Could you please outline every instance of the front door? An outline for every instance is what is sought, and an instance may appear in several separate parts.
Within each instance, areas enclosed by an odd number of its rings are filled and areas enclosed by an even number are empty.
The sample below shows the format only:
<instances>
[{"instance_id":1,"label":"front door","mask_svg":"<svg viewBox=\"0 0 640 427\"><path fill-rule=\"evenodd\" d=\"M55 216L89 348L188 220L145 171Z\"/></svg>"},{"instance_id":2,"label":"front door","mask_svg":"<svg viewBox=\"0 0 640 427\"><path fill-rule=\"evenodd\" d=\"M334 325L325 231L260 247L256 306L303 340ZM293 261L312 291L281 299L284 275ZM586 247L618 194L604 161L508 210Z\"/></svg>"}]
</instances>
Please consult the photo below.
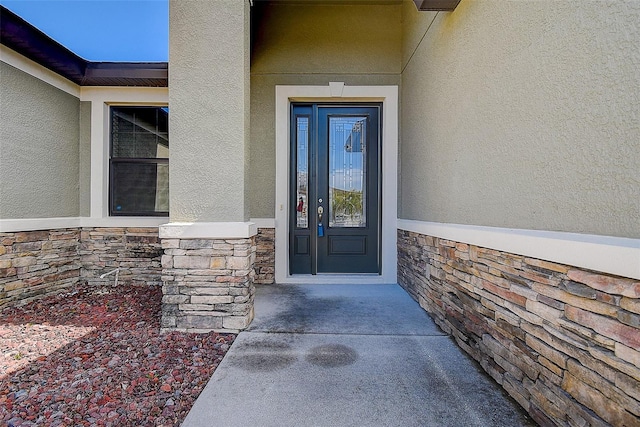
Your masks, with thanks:
<instances>
[{"instance_id":1,"label":"front door","mask_svg":"<svg viewBox=\"0 0 640 427\"><path fill-rule=\"evenodd\" d=\"M289 264L290 274L346 273L380 273L380 162L380 104L353 105L292 104L291 121L290 205L289 224Z\"/></svg>"}]
</instances>

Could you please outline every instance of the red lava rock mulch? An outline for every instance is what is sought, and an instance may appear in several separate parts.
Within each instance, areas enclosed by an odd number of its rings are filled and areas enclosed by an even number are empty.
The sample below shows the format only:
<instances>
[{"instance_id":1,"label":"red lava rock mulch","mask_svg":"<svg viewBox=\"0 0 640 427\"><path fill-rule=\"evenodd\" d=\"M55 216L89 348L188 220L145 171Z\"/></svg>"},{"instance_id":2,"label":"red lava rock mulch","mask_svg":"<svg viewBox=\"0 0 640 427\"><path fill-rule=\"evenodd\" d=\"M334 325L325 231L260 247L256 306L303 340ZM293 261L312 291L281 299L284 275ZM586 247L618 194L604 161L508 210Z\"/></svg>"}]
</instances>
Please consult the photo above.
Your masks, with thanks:
<instances>
[{"instance_id":1,"label":"red lava rock mulch","mask_svg":"<svg viewBox=\"0 0 640 427\"><path fill-rule=\"evenodd\" d=\"M159 287L121 286L116 287L82 287L70 293L57 295L19 307L0 310L0 424L8 426L179 426L236 337L231 334L216 334L159 333L162 292Z\"/></svg>"}]
</instances>

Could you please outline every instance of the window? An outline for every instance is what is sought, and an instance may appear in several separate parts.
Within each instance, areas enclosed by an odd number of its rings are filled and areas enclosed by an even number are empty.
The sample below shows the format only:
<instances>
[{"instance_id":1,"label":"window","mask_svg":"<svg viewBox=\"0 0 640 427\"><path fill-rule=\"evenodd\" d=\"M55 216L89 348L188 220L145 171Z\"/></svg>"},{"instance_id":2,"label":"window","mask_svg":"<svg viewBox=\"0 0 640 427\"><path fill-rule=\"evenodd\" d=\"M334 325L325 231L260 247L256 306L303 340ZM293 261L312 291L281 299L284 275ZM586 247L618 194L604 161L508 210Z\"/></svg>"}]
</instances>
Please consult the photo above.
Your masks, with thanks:
<instances>
[{"instance_id":1,"label":"window","mask_svg":"<svg viewBox=\"0 0 640 427\"><path fill-rule=\"evenodd\" d=\"M111 107L110 185L109 199L110 215L119 216L168 216L169 206L169 172L168 107Z\"/></svg>"}]
</instances>

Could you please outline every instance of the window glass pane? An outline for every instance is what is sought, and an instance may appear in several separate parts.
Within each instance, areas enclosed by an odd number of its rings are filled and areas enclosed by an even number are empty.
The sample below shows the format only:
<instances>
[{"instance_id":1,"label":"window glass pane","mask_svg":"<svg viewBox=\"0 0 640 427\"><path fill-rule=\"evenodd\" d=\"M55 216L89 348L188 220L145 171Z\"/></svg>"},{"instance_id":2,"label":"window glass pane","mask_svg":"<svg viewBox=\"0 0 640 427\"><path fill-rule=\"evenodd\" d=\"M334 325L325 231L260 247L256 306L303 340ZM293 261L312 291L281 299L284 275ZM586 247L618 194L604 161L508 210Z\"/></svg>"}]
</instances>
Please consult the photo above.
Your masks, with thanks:
<instances>
[{"instance_id":1,"label":"window glass pane","mask_svg":"<svg viewBox=\"0 0 640 427\"><path fill-rule=\"evenodd\" d=\"M330 117L329 124L329 227L366 227L366 136L367 117Z\"/></svg>"},{"instance_id":2,"label":"window glass pane","mask_svg":"<svg viewBox=\"0 0 640 427\"><path fill-rule=\"evenodd\" d=\"M111 107L111 181L110 195L111 199L110 211L112 215L167 215L169 208L168 196L169 192L168 169L169 148L168 135L168 117L169 109L165 107Z\"/></svg>"},{"instance_id":3,"label":"window glass pane","mask_svg":"<svg viewBox=\"0 0 640 427\"><path fill-rule=\"evenodd\" d=\"M133 214L166 213L169 209L168 189L169 185L168 163L147 163L113 162L111 171L112 175L112 213L117 214Z\"/></svg>"},{"instance_id":4,"label":"window glass pane","mask_svg":"<svg viewBox=\"0 0 640 427\"><path fill-rule=\"evenodd\" d=\"M154 107L112 107L111 135L112 147L112 158L168 158L168 108Z\"/></svg>"},{"instance_id":5,"label":"window glass pane","mask_svg":"<svg viewBox=\"0 0 640 427\"><path fill-rule=\"evenodd\" d=\"M296 140L297 172L296 184L297 188L296 207L296 226L299 228L308 228L308 163L309 155L308 151L309 143L308 139L309 133L309 117L297 117L296 126Z\"/></svg>"}]
</instances>

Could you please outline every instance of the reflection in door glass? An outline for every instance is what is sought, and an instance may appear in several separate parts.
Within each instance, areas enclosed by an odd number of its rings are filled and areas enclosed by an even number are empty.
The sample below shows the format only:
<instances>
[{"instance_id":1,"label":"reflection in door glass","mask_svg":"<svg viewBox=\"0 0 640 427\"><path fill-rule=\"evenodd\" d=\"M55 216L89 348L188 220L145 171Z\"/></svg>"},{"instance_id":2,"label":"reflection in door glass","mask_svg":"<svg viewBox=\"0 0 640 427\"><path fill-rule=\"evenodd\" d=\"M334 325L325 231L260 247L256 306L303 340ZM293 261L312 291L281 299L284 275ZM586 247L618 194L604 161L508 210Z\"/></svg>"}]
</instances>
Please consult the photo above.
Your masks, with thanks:
<instances>
[{"instance_id":1,"label":"reflection in door glass","mask_svg":"<svg viewBox=\"0 0 640 427\"><path fill-rule=\"evenodd\" d=\"M297 164L296 181L297 194L296 201L296 227L301 228L308 228L308 153L309 117L297 117L296 124L296 166Z\"/></svg>"},{"instance_id":2,"label":"reflection in door glass","mask_svg":"<svg viewBox=\"0 0 640 427\"><path fill-rule=\"evenodd\" d=\"M366 130L367 118L350 116L344 117L333 117L329 121L329 227L366 227L366 184L365 162L366 156Z\"/></svg>"}]
</instances>

